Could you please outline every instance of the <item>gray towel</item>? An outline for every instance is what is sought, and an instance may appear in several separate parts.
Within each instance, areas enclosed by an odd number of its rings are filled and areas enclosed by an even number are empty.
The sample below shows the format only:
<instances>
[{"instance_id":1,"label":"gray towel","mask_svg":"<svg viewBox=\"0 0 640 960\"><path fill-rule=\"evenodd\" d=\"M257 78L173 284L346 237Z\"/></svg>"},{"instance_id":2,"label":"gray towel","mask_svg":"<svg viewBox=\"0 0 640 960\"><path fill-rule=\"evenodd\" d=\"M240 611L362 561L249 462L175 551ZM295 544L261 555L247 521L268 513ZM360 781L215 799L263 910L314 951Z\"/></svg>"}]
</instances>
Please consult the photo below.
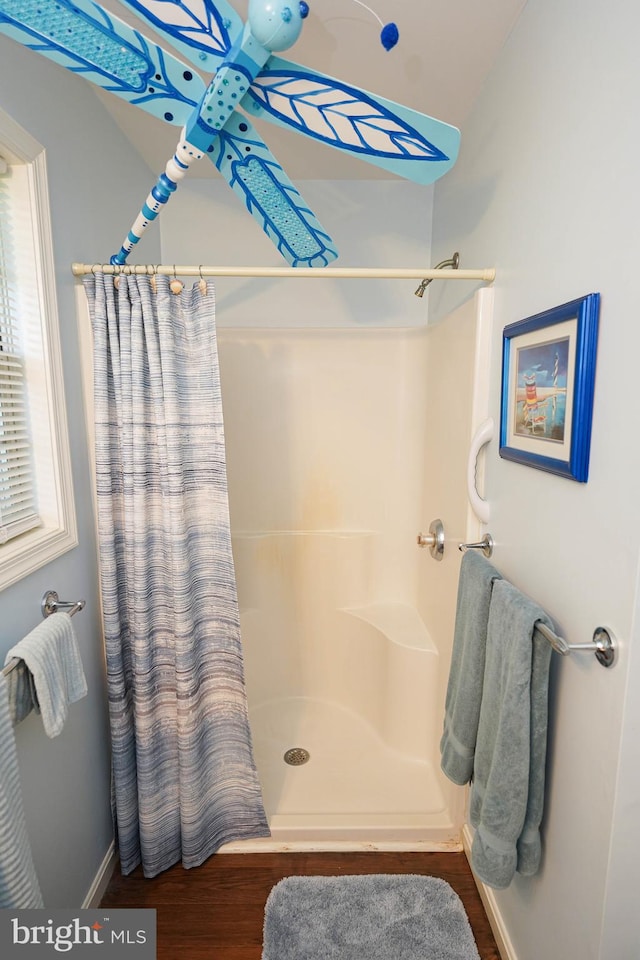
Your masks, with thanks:
<instances>
[{"instance_id":1,"label":"gray towel","mask_svg":"<svg viewBox=\"0 0 640 960\"><path fill-rule=\"evenodd\" d=\"M14 726L20 723L36 706L37 700L33 686L33 678L23 660L14 660L11 664L11 670L6 676L8 698L10 715Z\"/></svg>"},{"instance_id":2,"label":"gray towel","mask_svg":"<svg viewBox=\"0 0 640 960\"><path fill-rule=\"evenodd\" d=\"M477 876L492 887L503 889L510 884L516 871L532 876L538 870L541 852L539 828L543 811L548 705L548 684L551 646L534 627L537 620L553 628L553 624L541 608L504 579L494 584L489 615L484 690L478 730L469 820L476 829L472 846L471 865Z\"/></svg>"},{"instance_id":3,"label":"gray towel","mask_svg":"<svg viewBox=\"0 0 640 960\"><path fill-rule=\"evenodd\" d=\"M87 686L74 629L68 613L53 613L44 620L22 640L9 650L6 656L5 664L15 657L23 660L32 675L34 694L37 699L36 709L41 713L44 729L49 737L55 737L60 733L66 720L69 704L86 696Z\"/></svg>"},{"instance_id":4,"label":"gray towel","mask_svg":"<svg viewBox=\"0 0 640 960\"><path fill-rule=\"evenodd\" d=\"M6 680L0 672L0 909L40 908L44 906L32 858L24 816L15 741Z\"/></svg>"},{"instance_id":5,"label":"gray towel","mask_svg":"<svg viewBox=\"0 0 640 960\"><path fill-rule=\"evenodd\" d=\"M440 741L441 768L449 779L460 785L467 783L472 776L484 677L486 637L490 602L494 582L501 576L484 557L468 550L462 558L458 589L453 651L445 705L444 730Z\"/></svg>"}]
</instances>

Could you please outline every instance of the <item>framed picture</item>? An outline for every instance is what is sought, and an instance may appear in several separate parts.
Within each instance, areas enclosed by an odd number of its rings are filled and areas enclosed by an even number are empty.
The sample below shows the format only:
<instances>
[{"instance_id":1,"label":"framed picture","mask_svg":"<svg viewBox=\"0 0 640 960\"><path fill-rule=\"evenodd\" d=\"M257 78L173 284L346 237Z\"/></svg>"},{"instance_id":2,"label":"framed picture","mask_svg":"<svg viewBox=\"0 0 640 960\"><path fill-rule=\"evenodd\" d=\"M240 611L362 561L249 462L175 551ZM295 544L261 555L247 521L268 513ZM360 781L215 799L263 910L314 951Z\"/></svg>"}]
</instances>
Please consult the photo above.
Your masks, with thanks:
<instances>
[{"instance_id":1,"label":"framed picture","mask_svg":"<svg viewBox=\"0 0 640 960\"><path fill-rule=\"evenodd\" d=\"M503 353L500 452L501 457L581 482L588 480L600 294L592 294L506 326L503 332Z\"/></svg>"}]
</instances>

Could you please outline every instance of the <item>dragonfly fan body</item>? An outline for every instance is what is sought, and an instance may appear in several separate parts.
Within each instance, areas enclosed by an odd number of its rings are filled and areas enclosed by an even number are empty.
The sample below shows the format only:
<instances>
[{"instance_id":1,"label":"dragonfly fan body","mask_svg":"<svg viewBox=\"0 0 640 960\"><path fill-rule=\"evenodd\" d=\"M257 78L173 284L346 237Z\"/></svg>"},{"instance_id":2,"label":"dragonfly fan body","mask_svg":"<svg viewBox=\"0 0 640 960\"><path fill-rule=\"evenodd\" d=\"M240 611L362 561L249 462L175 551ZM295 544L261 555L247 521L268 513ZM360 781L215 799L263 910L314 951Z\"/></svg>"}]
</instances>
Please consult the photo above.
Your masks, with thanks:
<instances>
[{"instance_id":1,"label":"dragonfly fan body","mask_svg":"<svg viewBox=\"0 0 640 960\"><path fill-rule=\"evenodd\" d=\"M432 183L456 162L460 133L451 126L275 55L291 47L298 38L308 6L293 0L251 0L246 24L226 0L121 0L173 46L176 57L90 0L0 0L0 32L160 119L183 128L175 154L153 188L113 262L123 264L147 227L157 216L195 160L208 157L284 257L291 265L322 267L338 256L332 242L254 127L249 117L260 117L347 152L420 184Z\"/></svg>"}]
</instances>

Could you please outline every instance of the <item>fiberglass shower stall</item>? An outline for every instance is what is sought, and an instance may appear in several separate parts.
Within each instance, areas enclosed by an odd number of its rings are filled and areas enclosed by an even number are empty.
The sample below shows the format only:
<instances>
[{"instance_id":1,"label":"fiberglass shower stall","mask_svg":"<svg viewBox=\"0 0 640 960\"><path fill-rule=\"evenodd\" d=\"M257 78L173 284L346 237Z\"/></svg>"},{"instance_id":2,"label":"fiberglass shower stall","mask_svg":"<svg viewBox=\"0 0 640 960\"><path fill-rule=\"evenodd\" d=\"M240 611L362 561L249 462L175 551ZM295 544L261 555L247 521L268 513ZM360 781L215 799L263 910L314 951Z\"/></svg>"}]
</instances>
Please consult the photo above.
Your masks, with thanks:
<instances>
[{"instance_id":1,"label":"fiberglass shower stall","mask_svg":"<svg viewBox=\"0 0 640 960\"><path fill-rule=\"evenodd\" d=\"M251 843L256 847L375 846L444 849L460 840L463 794L440 774L438 748L451 649L460 554L457 543L483 533L466 500L467 454L474 431L487 414L486 377L492 290L486 287L440 323L423 327L306 329L218 328L218 343L222 380L233 547L239 596L248 698L254 750L273 839ZM447 537L442 563L417 546L416 537L436 516L442 519Z\"/></svg>"}]
</instances>

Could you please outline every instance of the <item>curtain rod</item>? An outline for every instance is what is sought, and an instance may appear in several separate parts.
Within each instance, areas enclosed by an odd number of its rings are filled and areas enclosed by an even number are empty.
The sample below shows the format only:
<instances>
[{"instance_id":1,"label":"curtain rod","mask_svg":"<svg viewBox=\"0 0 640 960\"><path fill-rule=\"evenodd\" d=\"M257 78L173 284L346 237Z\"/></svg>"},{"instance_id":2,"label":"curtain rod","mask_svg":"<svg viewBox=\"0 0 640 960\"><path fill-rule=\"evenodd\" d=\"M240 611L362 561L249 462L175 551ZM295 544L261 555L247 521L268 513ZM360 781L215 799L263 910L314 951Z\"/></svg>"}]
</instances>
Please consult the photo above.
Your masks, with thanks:
<instances>
[{"instance_id":1,"label":"curtain rod","mask_svg":"<svg viewBox=\"0 0 640 960\"><path fill-rule=\"evenodd\" d=\"M290 277L322 279L327 278L365 278L433 280L437 279L476 280L487 282L495 281L496 268L468 269L423 269L418 267L406 268L343 268L331 267L309 268L241 266L147 265L121 265L72 263L72 274L79 277L100 271L106 274L166 275L171 276L177 275L189 277Z\"/></svg>"}]
</instances>

